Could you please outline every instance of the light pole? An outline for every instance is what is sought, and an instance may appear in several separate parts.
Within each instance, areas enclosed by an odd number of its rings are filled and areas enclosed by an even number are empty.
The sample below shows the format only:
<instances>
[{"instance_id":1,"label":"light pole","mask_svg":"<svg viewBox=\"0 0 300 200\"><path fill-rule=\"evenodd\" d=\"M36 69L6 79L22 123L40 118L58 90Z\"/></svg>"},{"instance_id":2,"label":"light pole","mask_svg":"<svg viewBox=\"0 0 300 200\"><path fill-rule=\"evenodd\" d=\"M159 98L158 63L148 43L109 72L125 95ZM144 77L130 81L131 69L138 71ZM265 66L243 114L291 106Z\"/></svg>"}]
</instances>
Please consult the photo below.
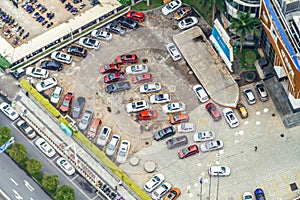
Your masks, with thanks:
<instances>
[{"instance_id":1,"label":"light pole","mask_svg":"<svg viewBox=\"0 0 300 200\"><path fill-rule=\"evenodd\" d=\"M203 184L202 180L202 176L200 179L200 200L202 200L202 182Z\"/></svg>"},{"instance_id":2,"label":"light pole","mask_svg":"<svg viewBox=\"0 0 300 200\"><path fill-rule=\"evenodd\" d=\"M217 178L218 178L217 181L217 193L216 200L218 200L218 196L219 188L219 173L218 171Z\"/></svg>"},{"instance_id":3,"label":"light pole","mask_svg":"<svg viewBox=\"0 0 300 200\"><path fill-rule=\"evenodd\" d=\"M210 196L211 184L211 174L208 176L210 177L209 180L209 200L210 200Z\"/></svg>"}]
</instances>

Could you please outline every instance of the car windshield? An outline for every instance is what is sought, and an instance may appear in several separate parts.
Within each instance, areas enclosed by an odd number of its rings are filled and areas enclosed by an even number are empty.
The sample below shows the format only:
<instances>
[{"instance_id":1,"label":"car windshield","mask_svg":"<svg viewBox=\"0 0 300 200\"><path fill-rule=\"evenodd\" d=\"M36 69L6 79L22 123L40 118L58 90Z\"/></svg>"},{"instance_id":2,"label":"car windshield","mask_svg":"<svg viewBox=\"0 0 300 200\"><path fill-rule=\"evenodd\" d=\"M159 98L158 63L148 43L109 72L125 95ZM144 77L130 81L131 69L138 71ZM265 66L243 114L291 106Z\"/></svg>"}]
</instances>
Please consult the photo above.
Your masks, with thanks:
<instances>
[{"instance_id":1,"label":"car windshield","mask_svg":"<svg viewBox=\"0 0 300 200\"><path fill-rule=\"evenodd\" d=\"M101 134L100 137L101 140L105 140L106 139L106 135L105 134Z\"/></svg>"},{"instance_id":2,"label":"car windshield","mask_svg":"<svg viewBox=\"0 0 300 200\"><path fill-rule=\"evenodd\" d=\"M52 97L53 96L55 98L59 98L59 94L57 93L53 93Z\"/></svg>"},{"instance_id":3,"label":"car windshield","mask_svg":"<svg viewBox=\"0 0 300 200\"><path fill-rule=\"evenodd\" d=\"M157 95L156 94L155 98L157 101L162 100L164 96L161 94Z\"/></svg>"},{"instance_id":4,"label":"car windshield","mask_svg":"<svg viewBox=\"0 0 300 200\"><path fill-rule=\"evenodd\" d=\"M203 138L204 135L200 132L198 134L198 138Z\"/></svg>"},{"instance_id":5,"label":"car windshield","mask_svg":"<svg viewBox=\"0 0 300 200\"><path fill-rule=\"evenodd\" d=\"M110 74L109 77L110 81L111 80L114 78L114 74Z\"/></svg>"},{"instance_id":6,"label":"car windshield","mask_svg":"<svg viewBox=\"0 0 300 200\"><path fill-rule=\"evenodd\" d=\"M64 106L68 107L69 106L69 102L65 101L61 104Z\"/></svg>"},{"instance_id":7,"label":"car windshield","mask_svg":"<svg viewBox=\"0 0 300 200\"><path fill-rule=\"evenodd\" d=\"M110 144L106 147L110 150L114 150L115 148L115 146Z\"/></svg>"},{"instance_id":8,"label":"car windshield","mask_svg":"<svg viewBox=\"0 0 300 200\"><path fill-rule=\"evenodd\" d=\"M179 120L179 116L178 115L174 115L173 119L174 117L174 121L178 121Z\"/></svg>"},{"instance_id":9,"label":"car windshield","mask_svg":"<svg viewBox=\"0 0 300 200\"><path fill-rule=\"evenodd\" d=\"M81 123L85 124L89 123L88 122L87 118L83 118L81 121Z\"/></svg>"},{"instance_id":10,"label":"car windshield","mask_svg":"<svg viewBox=\"0 0 300 200\"><path fill-rule=\"evenodd\" d=\"M106 70L109 69L109 65L104 65L104 69Z\"/></svg>"},{"instance_id":11,"label":"car windshield","mask_svg":"<svg viewBox=\"0 0 300 200\"><path fill-rule=\"evenodd\" d=\"M189 151L188 152L187 148L183 148L182 151L182 152L185 156Z\"/></svg>"},{"instance_id":12,"label":"car windshield","mask_svg":"<svg viewBox=\"0 0 300 200\"><path fill-rule=\"evenodd\" d=\"M160 180L161 179L157 176L155 176L154 178L154 182L155 181L159 182Z\"/></svg>"},{"instance_id":13,"label":"car windshield","mask_svg":"<svg viewBox=\"0 0 300 200\"><path fill-rule=\"evenodd\" d=\"M119 152L119 156L125 157L124 156L126 155L126 151L123 151L123 150Z\"/></svg>"}]
</instances>

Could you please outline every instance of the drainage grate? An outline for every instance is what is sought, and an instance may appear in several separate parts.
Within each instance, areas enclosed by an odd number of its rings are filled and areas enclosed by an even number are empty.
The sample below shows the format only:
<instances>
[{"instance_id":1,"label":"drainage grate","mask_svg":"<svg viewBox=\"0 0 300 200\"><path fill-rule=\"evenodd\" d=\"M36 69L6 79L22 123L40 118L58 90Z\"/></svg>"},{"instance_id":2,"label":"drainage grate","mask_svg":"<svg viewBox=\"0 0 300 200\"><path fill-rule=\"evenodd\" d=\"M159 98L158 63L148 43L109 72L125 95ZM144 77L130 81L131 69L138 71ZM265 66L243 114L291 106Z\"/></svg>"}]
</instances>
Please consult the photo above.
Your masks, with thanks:
<instances>
[{"instance_id":1,"label":"drainage grate","mask_svg":"<svg viewBox=\"0 0 300 200\"><path fill-rule=\"evenodd\" d=\"M292 191L298 190L298 187L296 183L291 183L290 186Z\"/></svg>"}]
</instances>

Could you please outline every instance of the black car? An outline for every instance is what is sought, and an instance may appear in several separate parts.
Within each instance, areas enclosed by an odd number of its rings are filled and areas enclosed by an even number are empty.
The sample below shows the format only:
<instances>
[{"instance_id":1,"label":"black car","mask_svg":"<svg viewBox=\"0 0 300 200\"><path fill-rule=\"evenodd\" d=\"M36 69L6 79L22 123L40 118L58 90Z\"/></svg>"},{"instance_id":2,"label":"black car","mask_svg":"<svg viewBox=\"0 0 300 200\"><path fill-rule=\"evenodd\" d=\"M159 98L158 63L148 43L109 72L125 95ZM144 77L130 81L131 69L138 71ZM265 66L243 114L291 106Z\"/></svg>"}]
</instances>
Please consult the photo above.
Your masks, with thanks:
<instances>
[{"instance_id":1,"label":"black car","mask_svg":"<svg viewBox=\"0 0 300 200\"><path fill-rule=\"evenodd\" d=\"M119 92L123 91L128 90L131 88L130 84L127 80L126 82L119 82L111 84L106 87L106 92L110 94L114 92Z\"/></svg>"},{"instance_id":2,"label":"black car","mask_svg":"<svg viewBox=\"0 0 300 200\"><path fill-rule=\"evenodd\" d=\"M72 117L75 119L79 118L85 104L86 100L84 97L78 97L76 101L72 110Z\"/></svg>"},{"instance_id":3,"label":"black car","mask_svg":"<svg viewBox=\"0 0 300 200\"><path fill-rule=\"evenodd\" d=\"M57 71L61 71L62 69L62 65L63 67L62 63L61 63L57 61L46 60L48 61L43 61L41 64L41 68L51 70Z\"/></svg>"},{"instance_id":4,"label":"black car","mask_svg":"<svg viewBox=\"0 0 300 200\"><path fill-rule=\"evenodd\" d=\"M170 126L168 127L167 127L159 131L154 133L154 140L158 141L174 135L176 132L174 126Z\"/></svg>"},{"instance_id":5,"label":"black car","mask_svg":"<svg viewBox=\"0 0 300 200\"><path fill-rule=\"evenodd\" d=\"M131 29L135 29L139 27L138 23L132 19L123 17L121 17L118 19L118 23L121 25Z\"/></svg>"},{"instance_id":6,"label":"black car","mask_svg":"<svg viewBox=\"0 0 300 200\"><path fill-rule=\"evenodd\" d=\"M67 51L69 54L81 57L85 57L84 58L87 56L87 50L81 47L75 46L73 45L69 47Z\"/></svg>"},{"instance_id":7,"label":"black car","mask_svg":"<svg viewBox=\"0 0 300 200\"><path fill-rule=\"evenodd\" d=\"M107 23L106 30L106 31L122 35L124 35L126 31L127 30L123 28L117 23L109 23L108 25Z\"/></svg>"}]
</instances>

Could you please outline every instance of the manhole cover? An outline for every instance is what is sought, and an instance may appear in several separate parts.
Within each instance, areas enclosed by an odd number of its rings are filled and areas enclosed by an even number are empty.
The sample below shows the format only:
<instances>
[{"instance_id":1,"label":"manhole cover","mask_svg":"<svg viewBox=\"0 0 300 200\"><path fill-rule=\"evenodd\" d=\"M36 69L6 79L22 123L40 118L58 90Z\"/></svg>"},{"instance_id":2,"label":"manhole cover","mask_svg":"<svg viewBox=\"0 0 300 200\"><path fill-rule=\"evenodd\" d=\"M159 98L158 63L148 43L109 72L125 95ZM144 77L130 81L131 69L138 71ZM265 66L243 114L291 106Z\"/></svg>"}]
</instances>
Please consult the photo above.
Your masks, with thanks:
<instances>
[{"instance_id":1,"label":"manhole cover","mask_svg":"<svg viewBox=\"0 0 300 200\"><path fill-rule=\"evenodd\" d=\"M174 85L170 85L169 84L168 89L170 92L175 92L176 90L176 86Z\"/></svg>"},{"instance_id":2,"label":"manhole cover","mask_svg":"<svg viewBox=\"0 0 300 200\"><path fill-rule=\"evenodd\" d=\"M297 184L295 183L291 183L290 186L292 191L298 190Z\"/></svg>"}]
</instances>

